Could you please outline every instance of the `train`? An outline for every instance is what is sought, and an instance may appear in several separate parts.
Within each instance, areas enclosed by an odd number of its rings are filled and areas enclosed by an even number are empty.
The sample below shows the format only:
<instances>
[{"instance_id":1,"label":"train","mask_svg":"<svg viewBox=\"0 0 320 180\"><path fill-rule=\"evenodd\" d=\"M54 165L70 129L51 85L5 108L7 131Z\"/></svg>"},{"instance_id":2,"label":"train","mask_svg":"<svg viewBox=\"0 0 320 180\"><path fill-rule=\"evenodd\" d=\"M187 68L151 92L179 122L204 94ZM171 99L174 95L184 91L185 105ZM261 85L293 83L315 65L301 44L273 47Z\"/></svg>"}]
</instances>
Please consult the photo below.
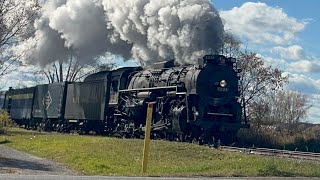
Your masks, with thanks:
<instances>
[{"instance_id":1,"label":"train","mask_svg":"<svg viewBox=\"0 0 320 180\"><path fill-rule=\"evenodd\" d=\"M114 70L97 72L89 75L81 82L63 82L48 84L43 84L32 87L17 89L11 88L7 91L0 92L0 107L9 113L10 117L17 124L26 128L38 129L48 131L67 132L76 131L82 134L91 133L105 135L112 135L129 138L140 138L144 135L148 103L154 103L152 117L152 138L187 141L197 141L203 143L207 143L217 140L230 143L235 139L239 129L250 127L245 119L243 99L239 82L241 69L237 68L237 62L235 58L218 55L207 55L202 58L197 65L181 66L175 66L174 60L158 62L149 68L135 67L124 67Z\"/></svg>"}]
</instances>

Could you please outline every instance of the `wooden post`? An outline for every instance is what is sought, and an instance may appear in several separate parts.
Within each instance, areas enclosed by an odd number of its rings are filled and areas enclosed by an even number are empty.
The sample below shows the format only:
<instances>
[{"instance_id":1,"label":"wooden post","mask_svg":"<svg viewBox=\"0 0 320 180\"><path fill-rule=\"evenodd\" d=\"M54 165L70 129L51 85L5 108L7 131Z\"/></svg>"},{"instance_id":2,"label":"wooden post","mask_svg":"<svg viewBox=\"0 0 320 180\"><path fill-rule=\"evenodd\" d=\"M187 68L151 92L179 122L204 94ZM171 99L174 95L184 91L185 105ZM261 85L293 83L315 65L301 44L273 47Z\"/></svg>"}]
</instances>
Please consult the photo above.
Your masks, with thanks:
<instances>
[{"instance_id":1,"label":"wooden post","mask_svg":"<svg viewBox=\"0 0 320 180\"><path fill-rule=\"evenodd\" d=\"M153 110L153 105L156 103L154 102L149 102L148 104L147 111L146 122L145 131L144 146L143 155L142 168L142 172L145 173L147 169L148 159L150 148L150 140L151 126Z\"/></svg>"}]
</instances>

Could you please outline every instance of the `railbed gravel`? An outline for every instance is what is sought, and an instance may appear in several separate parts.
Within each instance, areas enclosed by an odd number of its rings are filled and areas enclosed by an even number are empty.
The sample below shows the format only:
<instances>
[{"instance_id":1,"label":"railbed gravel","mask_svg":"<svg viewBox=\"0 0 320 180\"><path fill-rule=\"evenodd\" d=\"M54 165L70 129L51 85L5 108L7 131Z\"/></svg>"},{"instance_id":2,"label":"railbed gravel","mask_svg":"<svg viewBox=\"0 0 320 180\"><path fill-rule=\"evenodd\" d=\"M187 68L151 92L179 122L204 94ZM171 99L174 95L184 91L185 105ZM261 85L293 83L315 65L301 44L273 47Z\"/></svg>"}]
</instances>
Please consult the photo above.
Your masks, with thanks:
<instances>
[{"instance_id":1,"label":"railbed gravel","mask_svg":"<svg viewBox=\"0 0 320 180\"><path fill-rule=\"evenodd\" d=\"M80 174L72 171L63 166L56 163L52 161L42 158L36 157L32 155L22 152L13 149L3 145L0 145L0 174L9 174L32 175L80 175Z\"/></svg>"}]
</instances>

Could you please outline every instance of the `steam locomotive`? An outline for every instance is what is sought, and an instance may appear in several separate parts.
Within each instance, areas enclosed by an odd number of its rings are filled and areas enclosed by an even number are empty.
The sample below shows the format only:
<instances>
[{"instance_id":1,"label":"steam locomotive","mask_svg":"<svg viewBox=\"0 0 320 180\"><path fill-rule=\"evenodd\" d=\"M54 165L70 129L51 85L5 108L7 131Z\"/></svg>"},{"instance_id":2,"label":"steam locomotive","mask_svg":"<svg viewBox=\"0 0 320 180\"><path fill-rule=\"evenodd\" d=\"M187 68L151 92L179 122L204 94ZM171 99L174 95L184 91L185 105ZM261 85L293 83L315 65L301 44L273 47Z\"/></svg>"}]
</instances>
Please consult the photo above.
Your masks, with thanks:
<instances>
[{"instance_id":1,"label":"steam locomotive","mask_svg":"<svg viewBox=\"0 0 320 180\"><path fill-rule=\"evenodd\" d=\"M174 61L168 61L155 63L153 68L145 69L138 67L126 67L111 71L103 71L87 76L83 82L66 82L38 85L34 87L19 89L10 89L5 92L0 92L0 107L7 111L16 123L27 128L36 128L44 130L64 132L76 131L80 133L113 134L124 137L143 137L148 102L154 102L152 126L152 134L154 138L177 139L184 141L198 140L199 142L206 143L218 139L231 142L240 128L245 128L249 126L243 119L243 108L239 84L239 70L235 59L219 55L206 55L198 65L179 67L174 67Z\"/></svg>"}]
</instances>

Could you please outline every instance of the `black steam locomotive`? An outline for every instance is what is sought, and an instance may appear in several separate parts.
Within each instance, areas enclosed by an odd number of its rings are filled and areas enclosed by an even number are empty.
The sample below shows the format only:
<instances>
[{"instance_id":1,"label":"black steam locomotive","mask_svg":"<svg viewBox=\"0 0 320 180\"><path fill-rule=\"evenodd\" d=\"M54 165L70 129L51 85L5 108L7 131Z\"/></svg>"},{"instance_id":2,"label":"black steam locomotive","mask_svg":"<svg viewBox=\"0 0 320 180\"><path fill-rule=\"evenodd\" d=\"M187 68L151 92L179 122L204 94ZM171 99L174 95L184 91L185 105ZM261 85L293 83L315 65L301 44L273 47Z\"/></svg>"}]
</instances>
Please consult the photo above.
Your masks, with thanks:
<instances>
[{"instance_id":1,"label":"black steam locomotive","mask_svg":"<svg viewBox=\"0 0 320 180\"><path fill-rule=\"evenodd\" d=\"M152 69L143 69L139 67L126 67L111 71L103 71L87 76L83 82L71 83L67 82L41 85L23 89L11 89L5 92L0 92L0 107L8 111L12 119L18 124L30 128L39 128L45 130L64 132L75 130L81 133L114 134L127 137L143 137L147 107L148 102L155 102L153 111L152 134L155 138L178 139L185 141L198 140L205 143L215 139L232 140L240 128L248 127L247 123L242 121L243 111L240 94L238 69L234 58L229 58L219 55L207 55L199 65L195 65L183 67L174 67L174 61L156 63Z\"/></svg>"}]
</instances>

